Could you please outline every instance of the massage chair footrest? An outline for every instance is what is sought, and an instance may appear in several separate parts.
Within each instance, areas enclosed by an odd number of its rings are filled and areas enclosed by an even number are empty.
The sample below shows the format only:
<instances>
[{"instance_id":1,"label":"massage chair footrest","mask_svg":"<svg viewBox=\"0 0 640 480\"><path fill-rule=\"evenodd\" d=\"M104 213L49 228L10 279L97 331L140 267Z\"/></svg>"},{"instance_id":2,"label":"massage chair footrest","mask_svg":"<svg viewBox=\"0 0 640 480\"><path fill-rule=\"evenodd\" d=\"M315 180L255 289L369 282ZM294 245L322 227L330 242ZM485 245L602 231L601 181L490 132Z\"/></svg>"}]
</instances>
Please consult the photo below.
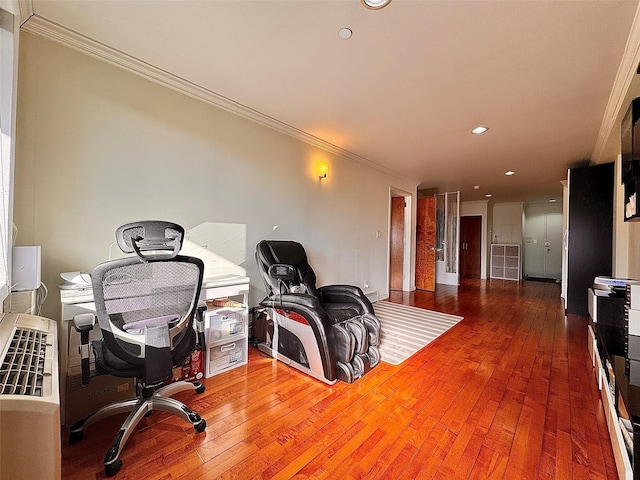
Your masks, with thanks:
<instances>
[{"instance_id":1,"label":"massage chair footrest","mask_svg":"<svg viewBox=\"0 0 640 480\"><path fill-rule=\"evenodd\" d=\"M350 363L337 362L336 366L337 376L340 381L350 384L354 382L356 379L353 367Z\"/></svg>"}]
</instances>

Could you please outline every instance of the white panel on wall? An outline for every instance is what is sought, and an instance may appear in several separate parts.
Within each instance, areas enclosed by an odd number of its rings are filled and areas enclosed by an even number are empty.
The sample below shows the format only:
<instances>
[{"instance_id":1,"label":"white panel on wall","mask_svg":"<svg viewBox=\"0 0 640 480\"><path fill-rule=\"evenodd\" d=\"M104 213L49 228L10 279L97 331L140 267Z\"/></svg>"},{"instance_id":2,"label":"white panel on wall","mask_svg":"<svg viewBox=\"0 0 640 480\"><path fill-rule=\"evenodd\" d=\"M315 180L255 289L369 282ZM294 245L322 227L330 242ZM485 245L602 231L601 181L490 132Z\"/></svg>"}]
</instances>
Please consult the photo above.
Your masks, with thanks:
<instances>
[{"instance_id":1,"label":"white panel on wall","mask_svg":"<svg viewBox=\"0 0 640 480\"><path fill-rule=\"evenodd\" d=\"M523 212L524 207L523 203L503 203L493 205L493 234L492 243L517 244L521 244L523 237Z\"/></svg>"}]
</instances>

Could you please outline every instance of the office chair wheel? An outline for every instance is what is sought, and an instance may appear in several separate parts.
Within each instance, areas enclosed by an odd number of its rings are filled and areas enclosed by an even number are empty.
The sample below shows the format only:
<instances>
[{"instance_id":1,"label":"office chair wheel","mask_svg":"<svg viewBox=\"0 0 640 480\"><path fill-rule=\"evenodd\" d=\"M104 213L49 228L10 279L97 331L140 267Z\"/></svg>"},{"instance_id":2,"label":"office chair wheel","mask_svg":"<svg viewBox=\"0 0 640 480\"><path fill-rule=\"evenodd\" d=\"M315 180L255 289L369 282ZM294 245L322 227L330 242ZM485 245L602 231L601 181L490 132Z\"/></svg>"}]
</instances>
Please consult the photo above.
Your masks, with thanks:
<instances>
[{"instance_id":1,"label":"office chair wheel","mask_svg":"<svg viewBox=\"0 0 640 480\"><path fill-rule=\"evenodd\" d=\"M206 428L206 421L205 419L201 419L200 421L194 424L193 423L194 430L198 433L202 433Z\"/></svg>"},{"instance_id":2,"label":"office chair wheel","mask_svg":"<svg viewBox=\"0 0 640 480\"><path fill-rule=\"evenodd\" d=\"M117 474L120 469L122 466L122 460L118 459L113 462L114 463L106 464L105 464L104 468L106 477L111 477Z\"/></svg>"},{"instance_id":3,"label":"office chair wheel","mask_svg":"<svg viewBox=\"0 0 640 480\"><path fill-rule=\"evenodd\" d=\"M69 435L69 444L72 445L79 443L83 438L83 431L71 431Z\"/></svg>"},{"instance_id":4,"label":"office chair wheel","mask_svg":"<svg viewBox=\"0 0 640 480\"><path fill-rule=\"evenodd\" d=\"M204 392L205 390L205 385L200 383L196 386L195 391L196 394L200 394Z\"/></svg>"}]
</instances>

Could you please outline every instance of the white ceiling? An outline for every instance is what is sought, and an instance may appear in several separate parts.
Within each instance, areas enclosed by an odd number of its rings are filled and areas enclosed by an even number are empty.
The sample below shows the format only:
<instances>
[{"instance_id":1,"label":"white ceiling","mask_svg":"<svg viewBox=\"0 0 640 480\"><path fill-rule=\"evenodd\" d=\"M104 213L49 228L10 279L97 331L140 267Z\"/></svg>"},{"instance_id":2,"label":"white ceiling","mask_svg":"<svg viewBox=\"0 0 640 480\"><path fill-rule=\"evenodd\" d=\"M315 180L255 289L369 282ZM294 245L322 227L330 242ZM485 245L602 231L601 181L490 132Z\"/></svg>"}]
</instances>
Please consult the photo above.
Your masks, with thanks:
<instances>
[{"instance_id":1,"label":"white ceiling","mask_svg":"<svg viewBox=\"0 0 640 480\"><path fill-rule=\"evenodd\" d=\"M427 1L395 0L381 11L366 10L358 0L164 1L32 1L33 19L80 38L88 37L109 50L135 58L180 79L246 107L262 118L270 118L309 138L316 138L349 157L382 166L419 183L422 189L461 190L463 200L483 200L489 192L495 201L546 201L551 198L561 199L561 183L568 167L591 159L598 162L615 158L619 121L618 108L626 108L624 93L632 76L621 64L638 61L626 49L639 1ZM470 130L479 124L491 127L485 135L470 135ZM342 40L337 34L342 27L353 29L352 39ZM508 169L517 172L511 178L503 175Z\"/></svg>"}]
</instances>

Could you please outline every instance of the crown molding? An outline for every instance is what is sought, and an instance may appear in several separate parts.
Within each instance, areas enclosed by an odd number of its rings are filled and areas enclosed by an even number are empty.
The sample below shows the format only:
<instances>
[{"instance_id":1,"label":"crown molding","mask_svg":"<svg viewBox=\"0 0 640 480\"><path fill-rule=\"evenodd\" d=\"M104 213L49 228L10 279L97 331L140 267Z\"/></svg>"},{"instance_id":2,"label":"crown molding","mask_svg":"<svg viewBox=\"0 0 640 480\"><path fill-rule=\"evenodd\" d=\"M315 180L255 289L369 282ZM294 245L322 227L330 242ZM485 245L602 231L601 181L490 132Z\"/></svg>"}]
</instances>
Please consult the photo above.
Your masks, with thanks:
<instances>
[{"instance_id":1,"label":"crown molding","mask_svg":"<svg viewBox=\"0 0 640 480\"><path fill-rule=\"evenodd\" d=\"M636 11L619 68L618 69L605 111L591 159L596 164L600 162L608 140L611 133L616 123L617 117L623 105L627 93L640 64L640 4Z\"/></svg>"},{"instance_id":2,"label":"crown molding","mask_svg":"<svg viewBox=\"0 0 640 480\"><path fill-rule=\"evenodd\" d=\"M21 28L24 31L44 37L57 43L123 69L134 74L183 94L280 132L328 152L357 162L392 176L417 185L415 181L363 157L330 143L251 108L243 105L203 87L88 37L38 15L33 12ZM31 0L21 0L21 4L31 4Z\"/></svg>"}]
</instances>

